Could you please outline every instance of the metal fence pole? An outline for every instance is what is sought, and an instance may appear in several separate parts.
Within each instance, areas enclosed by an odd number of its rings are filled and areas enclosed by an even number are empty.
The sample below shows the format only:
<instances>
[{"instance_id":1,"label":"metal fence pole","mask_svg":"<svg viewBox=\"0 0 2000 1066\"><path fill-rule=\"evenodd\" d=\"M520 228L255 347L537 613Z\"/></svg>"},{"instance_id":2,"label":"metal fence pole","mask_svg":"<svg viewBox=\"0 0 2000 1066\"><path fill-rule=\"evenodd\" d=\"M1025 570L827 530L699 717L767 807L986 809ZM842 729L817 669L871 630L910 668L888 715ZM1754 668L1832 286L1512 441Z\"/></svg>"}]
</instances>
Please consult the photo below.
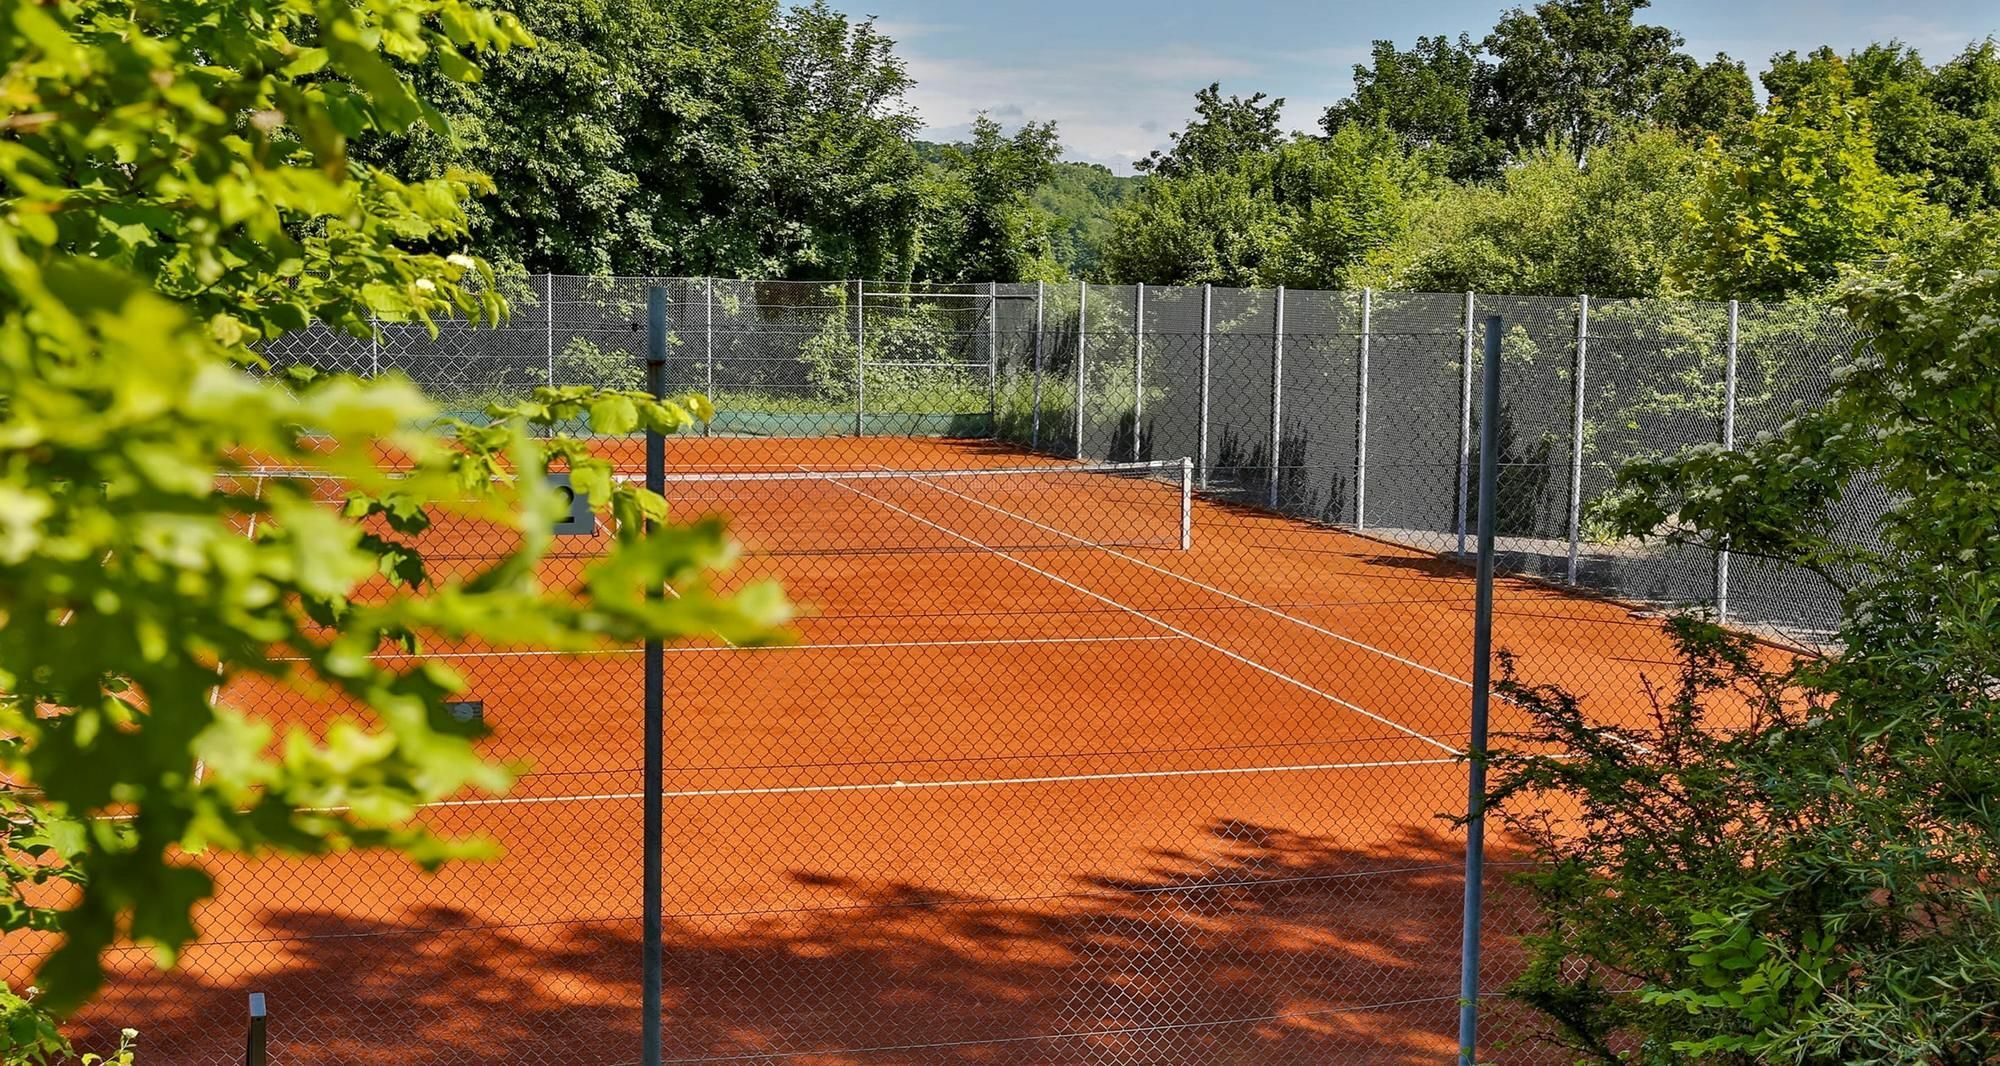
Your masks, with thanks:
<instances>
[{"instance_id":1,"label":"metal fence pole","mask_svg":"<svg viewBox=\"0 0 2000 1066\"><path fill-rule=\"evenodd\" d=\"M714 335L713 320L714 300L713 277L705 277L704 350L705 354L704 393L713 408L714 398ZM705 436L710 434L710 423L704 423L703 432Z\"/></svg>"},{"instance_id":2,"label":"metal fence pole","mask_svg":"<svg viewBox=\"0 0 2000 1066\"><path fill-rule=\"evenodd\" d=\"M1082 460L1084 453L1085 405L1087 349L1087 318L1086 314L1088 283L1079 281L1079 302L1077 314L1077 339L1074 408L1075 429L1076 433L1074 451L1075 459Z\"/></svg>"},{"instance_id":3,"label":"metal fence pole","mask_svg":"<svg viewBox=\"0 0 2000 1066\"><path fill-rule=\"evenodd\" d=\"M555 309L553 272L545 274L545 286L544 301L546 313L545 334L545 349L547 368L547 382L550 387L555 386Z\"/></svg>"},{"instance_id":4,"label":"metal fence pole","mask_svg":"<svg viewBox=\"0 0 2000 1066\"><path fill-rule=\"evenodd\" d=\"M1202 289L1202 318L1200 350L1199 408L1197 444L1198 479L1200 488L1206 490L1208 486L1209 470L1208 464L1211 396L1212 306L1212 286L1204 282Z\"/></svg>"},{"instance_id":5,"label":"metal fence pole","mask_svg":"<svg viewBox=\"0 0 2000 1066\"><path fill-rule=\"evenodd\" d=\"M1583 294L1579 299L1575 346L1571 456L1569 489L1567 583L1577 583L1580 548L1580 529L1584 434L1585 387L1589 310L1589 297Z\"/></svg>"},{"instance_id":6,"label":"metal fence pole","mask_svg":"<svg viewBox=\"0 0 2000 1066\"><path fill-rule=\"evenodd\" d=\"M1738 376L1739 305L1735 299L1728 302L1726 339L1725 388L1721 440L1722 446L1727 450L1734 450ZM1715 582L1715 599L1718 622L1726 622L1728 618L1730 563L1729 541L1725 537L1716 555Z\"/></svg>"},{"instance_id":7,"label":"metal fence pole","mask_svg":"<svg viewBox=\"0 0 2000 1066\"><path fill-rule=\"evenodd\" d=\"M267 1066L267 1014L265 993L254 992L248 994L248 1007L249 1019L246 1033L245 1066Z\"/></svg>"},{"instance_id":8,"label":"metal fence pole","mask_svg":"<svg viewBox=\"0 0 2000 1066\"><path fill-rule=\"evenodd\" d=\"M1361 295L1361 318L1358 361L1356 425L1356 463L1354 497L1354 526L1358 530L1366 527L1366 504L1369 378L1370 374L1370 347L1372 323L1372 289L1364 288Z\"/></svg>"},{"instance_id":9,"label":"metal fence pole","mask_svg":"<svg viewBox=\"0 0 2000 1066\"><path fill-rule=\"evenodd\" d=\"M1484 816L1494 582L1495 511L1497 507L1498 441L1502 318L1489 315L1485 324L1477 542L1475 617L1470 726L1467 751L1468 777L1467 836L1463 911L1458 1066L1476 1065L1481 923L1483 911Z\"/></svg>"},{"instance_id":10,"label":"metal fence pole","mask_svg":"<svg viewBox=\"0 0 2000 1066\"><path fill-rule=\"evenodd\" d=\"M989 393L989 433L996 439L1000 437L999 426L998 391L999 370L998 282L988 282L987 330Z\"/></svg>"},{"instance_id":11,"label":"metal fence pole","mask_svg":"<svg viewBox=\"0 0 2000 1066\"><path fill-rule=\"evenodd\" d=\"M1134 381L1132 459L1137 462L1142 456L1143 394L1144 343L1145 335L1144 319L1145 287L1143 283L1135 285L1134 350Z\"/></svg>"},{"instance_id":12,"label":"metal fence pole","mask_svg":"<svg viewBox=\"0 0 2000 1066\"><path fill-rule=\"evenodd\" d=\"M865 432L865 365L864 304L865 300L864 281L857 279L854 283L855 307L855 406L854 427L856 436L862 436Z\"/></svg>"},{"instance_id":13,"label":"metal fence pole","mask_svg":"<svg viewBox=\"0 0 2000 1066\"><path fill-rule=\"evenodd\" d=\"M1464 318L1462 336L1461 412L1458 458L1457 554L1461 559L1467 554L1468 526L1470 507L1469 489L1471 445L1475 294L1467 291L1464 300Z\"/></svg>"},{"instance_id":14,"label":"metal fence pole","mask_svg":"<svg viewBox=\"0 0 2000 1066\"><path fill-rule=\"evenodd\" d=\"M662 1054L664 853L664 643L655 637L644 643L644 838L643 917L642 1066L659 1066ZM665 396L668 331L667 291L663 286L648 289L647 383L650 394L658 400ZM647 488L656 494L664 491L665 448L663 433L649 428L645 438ZM663 586L656 580L645 590L648 601L663 598Z\"/></svg>"},{"instance_id":15,"label":"metal fence pole","mask_svg":"<svg viewBox=\"0 0 2000 1066\"><path fill-rule=\"evenodd\" d=\"M1042 399L1043 307L1044 282L1037 281L1035 290L1034 325L1032 352L1031 449L1039 451Z\"/></svg>"},{"instance_id":16,"label":"metal fence pole","mask_svg":"<svg viewBox=\"0 0 2000 1066\"><path fill-rule=\"evenodd\" d=\"M379 321L375 316L371 315L369 321L371 329L370 370L370 377L380 376L380 343L381 329Z\"/></svg>"},{"instance_id":17,"label":"metal fence pole","mask_svg":"<svg viewBox=\"0 0 2000 1066\"><path fill-rule=\"evenodd\" d=\"M1267 487L1267 502L1272 509L1278 508L1280 493L1280 453L1282 438L1283 359L1285 295L1285 286L1279 286L1275 291L1272 368L1272 408L1269 447L1270 465Z\"/></svg>"}]
</instances>

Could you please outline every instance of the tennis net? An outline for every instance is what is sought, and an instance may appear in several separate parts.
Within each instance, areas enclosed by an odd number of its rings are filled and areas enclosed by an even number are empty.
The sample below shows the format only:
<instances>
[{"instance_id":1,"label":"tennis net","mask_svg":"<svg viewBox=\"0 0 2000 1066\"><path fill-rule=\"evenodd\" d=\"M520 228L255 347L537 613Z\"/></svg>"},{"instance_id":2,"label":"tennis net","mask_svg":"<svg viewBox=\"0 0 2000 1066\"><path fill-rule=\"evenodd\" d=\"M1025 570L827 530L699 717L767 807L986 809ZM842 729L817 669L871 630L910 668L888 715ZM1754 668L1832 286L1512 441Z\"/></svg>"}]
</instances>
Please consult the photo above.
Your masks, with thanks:
<instances>
[{"instance_id":1,"label":"tennis net","mask_svg":"<svg viewBox=\"0 0 2000 1066\"><path fill-rule=\"evenodd\" d=\"M1141 548L1188 549L1192 542L1192 463L1186 459L1162 461L921 470L802 470L678 472L666 476L663 487L673 521L685 522L715 514L726 519L733 537L752 555L838 555ZM411 544L433 561L492 559L518 547L519 533L501 523L436 508L428 529L411 537L389 532L380 519L365 520L378 533ZM336 478L293 470L261 469L236 474L237 487L261 496L278 482L337 507L345 501L348 488ZM600 509L587 532L558 536L549 557L575 558L601 554L613 533L612 518ZM620 474L620 480L639 485L643 478Z\"/></svg>"}]
</instances>

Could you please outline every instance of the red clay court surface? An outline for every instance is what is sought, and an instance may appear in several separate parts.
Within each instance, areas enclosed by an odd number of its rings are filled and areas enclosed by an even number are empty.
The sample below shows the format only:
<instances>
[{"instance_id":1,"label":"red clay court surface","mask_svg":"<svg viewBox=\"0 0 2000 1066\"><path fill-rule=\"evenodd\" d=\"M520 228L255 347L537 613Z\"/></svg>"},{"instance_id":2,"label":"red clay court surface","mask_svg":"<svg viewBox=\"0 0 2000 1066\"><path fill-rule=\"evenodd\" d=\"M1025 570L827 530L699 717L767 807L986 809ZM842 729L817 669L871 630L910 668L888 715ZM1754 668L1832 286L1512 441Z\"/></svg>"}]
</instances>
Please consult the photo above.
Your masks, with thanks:
<instances>
[{"instance_id":1,"label":"red clay court surface","mask_svg":"<svg viewBox=\"0 0 2000 1066\"><path fill-rule=\"evenodd\" d=\"M668 650L667 1058L677 1061L924 1062L1437 1062L1454 1054L1461 842L1436 815L1462 809L1473 590L1469 572L1427 553L1197 498L1191 546L1087 547L1178 514L1177 489L1058 475L1015 497L929 479L736 485L728 504L750 549L742 575L779 577L805 611L788 648L679 647ZM484 704L493 755L530 764L509 797L460 797L426 812L441 831L491 835L506 855L426 875L383 855L355 854L308 862L204 860L222 886L179 973L162 978L139 951L116 953L111 990L88 1021L141 1029L146 1063L239 1062L244 993L269 994L274 1063L632 1062L638 1055L641 659L627 648L574 657L463 647L450 656ZM1657 626L1618 605L1504 580L1498 591L1496 644L1605 711L1639 712L1640 677L1669 674L1672 651ZM981 441L685 439L669 442L672 471L1070 466ZM330 709L266 684L241 684L224 698L290 721L322 722ZM11 946L10 969L23 973L35 945ZM863 554L818 550L845 543L897 549ZM1496 876L1494 930L1510 920ZM1485 1058L1526 1060L1529 1049L1497 1047ZM1520 724L1496 701L1494 729Z\"/></svg>"}]
</instances>

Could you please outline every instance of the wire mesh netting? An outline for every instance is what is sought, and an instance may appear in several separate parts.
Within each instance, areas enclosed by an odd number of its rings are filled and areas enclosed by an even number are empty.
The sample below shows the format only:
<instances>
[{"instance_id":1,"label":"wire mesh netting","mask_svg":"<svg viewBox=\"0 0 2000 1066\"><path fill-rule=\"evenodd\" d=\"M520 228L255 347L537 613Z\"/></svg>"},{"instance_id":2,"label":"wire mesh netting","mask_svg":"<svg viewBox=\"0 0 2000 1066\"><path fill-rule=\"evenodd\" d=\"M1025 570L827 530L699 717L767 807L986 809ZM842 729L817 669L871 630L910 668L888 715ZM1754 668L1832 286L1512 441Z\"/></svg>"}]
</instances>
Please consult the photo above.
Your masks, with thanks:
<instances>
[{"instance_id":1,"label":"wire mesh netting","mask_svg":"<svg viewBox=\"0 0 2000 1066\"><path fill-rule=\"evenodd\" d=\"M1584 692L1600 717L1642 722L1645 678L1673 658L1651 608L1727 601L1734 619L1806 635L1835 618L1833 592L1776 565L1616 540L1590 518L1624 458L1771 430L1824 394L1826 368L1860 338L1818 309L1742 307L1712 304L1185 288L529 277L505 280L514 315L501 329L387 325L372 339L306 330L269 345L272 363L403 374L467 416L547 384L641 385L647 289L667 289L670 389L712 396L718 419L667 443L674 518L724 514L746 553L723 587L776 578L803 609L791 644L755 650L702 640L667 649L667 1057L670 1061L1270 1063L1438 1061L1455 1054L1463 837L1444 816L1465 809L1473 577L1465 559L1481 422L1498 420L1501 562L1495 646L1516 652L1524 676ZM643 708L637 647L563 656L513 647L438 645L429 650L462 673L490 755L524 767L510 795L451 797L420 816L446 833L492 836L503 857L426 874L370 852L306 861L197 857L220 885L180 970L162 975L140 947L114 949L109 993L81 1022L86 1037L139 1026L149 1062L235 1062L243 993L269 995L274 1062L630 1062L638 1060ZM1522 859L1496 840L1488 883L1485 1062L1559 1061L1527 1014L1499 999L1534 919L1510 879ZM274 678L225 685L219 699L316 733L350 707ZM473 522L429 530L417 545L445 567L477 567L509 544L505 532ZM1476 409L1476 323L1495 313L1506 322L1501 408ZM603 546L609 515L589 534L560 538L543 578L574 583ZM1884 501L1863 491L1834 524L1863 539ZM45 944L21 940L8 949L9 980L25 979ZM638 441L600 437L594 446L637 477ZM340 486L253 474L336 505ZM1496 732L1524 724L1501 703Z\"/></svg>"}]
</instances>

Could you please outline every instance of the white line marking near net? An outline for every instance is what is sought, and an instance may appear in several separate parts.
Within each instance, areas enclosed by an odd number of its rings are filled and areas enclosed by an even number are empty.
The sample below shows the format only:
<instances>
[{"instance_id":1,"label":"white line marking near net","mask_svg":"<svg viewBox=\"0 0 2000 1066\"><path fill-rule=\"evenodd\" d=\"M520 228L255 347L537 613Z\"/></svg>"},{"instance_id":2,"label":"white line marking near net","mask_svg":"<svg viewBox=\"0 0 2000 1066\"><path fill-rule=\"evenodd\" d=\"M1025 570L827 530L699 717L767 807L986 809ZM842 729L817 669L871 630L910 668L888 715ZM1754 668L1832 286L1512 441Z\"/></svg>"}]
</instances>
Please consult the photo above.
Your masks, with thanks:
<instances>
[{"instance_id":1,"label":"white line marking near net","mask_svg":"<svg viewBox=\"0 0 2000 1066\"><path fill-rule=\"evenodd\" d=\"M1009 638L784 644L746 647L733 645L717 646L668 646L662 650L667 654L710 654L750 652L823 651L963 647L971 648L1028 645L1048 645L1165 642L1179 641L1185 638L1170 634L1145 635ZM371 658L379 661L498 658L637 656L643 654L643 648L620 648L575 651L536 649L465 651L432 650L419 653L393 652L373 654ZM275 662L303 662L306 657L288 656L269 660Z\"/></svg>"},{"instance_id":2,"label":"white line marking near net","mask_svg":"<svg viewBox=\"0 0 2000 1066\"><path fill-rule=\"evenodd\" d=\"M1208 648L1234 661L1457 756L1460 751L1404 724L1378 714L1283 672L1205 639L1128 605L928 519L851 485L829 480L844 490L874 501L882 506L953 538L983 549L995 556ZM1111 552L1124 558L1123 553Z\"/></svg>"},{"instance_id":3,"label":"white line marking near net","mask_svg":"<svg viewBox=\"0 0 2000 1066\"><path fill-rule=\"evenodd\" d=\"M1104 552L1224 598L1254 609L1365 651L1373 653L1400 664L1469 689L1470 681L1277 609L1107 546L1099 545L1034 521L1027 517L953 490L947 486L927 481L920 474L911 480L1038 528L1084 545L1095 547Z\"/></svg>"}]
</instances>

